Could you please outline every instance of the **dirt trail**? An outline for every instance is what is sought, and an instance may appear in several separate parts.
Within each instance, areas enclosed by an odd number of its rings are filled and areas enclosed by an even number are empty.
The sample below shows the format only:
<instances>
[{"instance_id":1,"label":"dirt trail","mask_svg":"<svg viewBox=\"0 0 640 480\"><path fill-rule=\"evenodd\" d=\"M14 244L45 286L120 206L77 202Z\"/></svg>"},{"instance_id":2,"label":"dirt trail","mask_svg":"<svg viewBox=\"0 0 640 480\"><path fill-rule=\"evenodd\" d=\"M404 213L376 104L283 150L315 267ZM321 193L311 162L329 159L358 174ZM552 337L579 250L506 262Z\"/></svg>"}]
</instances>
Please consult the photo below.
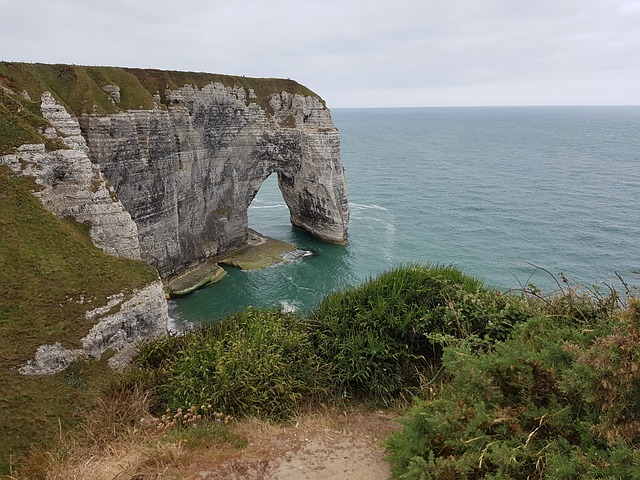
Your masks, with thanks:
<instances>
[{"instance_id":1,"label":"dirt trail","mask_svg":"<svg viewBox=\"0 0 640 480\"><path fill-rule=\"evenodd\" d=\"M284 427L249 422L240 426L237 432L249 438L249 446L232 457L210 463L204 457L198 465L191 465L192 479L205 480L378 480L386 480L390 474L390 467L384 460L385 454L383 443L385 438L398 427L395 416L386 412L366 412L358 414L310 416L304 417L294 426Z\"/></svg>"}]
</instances>

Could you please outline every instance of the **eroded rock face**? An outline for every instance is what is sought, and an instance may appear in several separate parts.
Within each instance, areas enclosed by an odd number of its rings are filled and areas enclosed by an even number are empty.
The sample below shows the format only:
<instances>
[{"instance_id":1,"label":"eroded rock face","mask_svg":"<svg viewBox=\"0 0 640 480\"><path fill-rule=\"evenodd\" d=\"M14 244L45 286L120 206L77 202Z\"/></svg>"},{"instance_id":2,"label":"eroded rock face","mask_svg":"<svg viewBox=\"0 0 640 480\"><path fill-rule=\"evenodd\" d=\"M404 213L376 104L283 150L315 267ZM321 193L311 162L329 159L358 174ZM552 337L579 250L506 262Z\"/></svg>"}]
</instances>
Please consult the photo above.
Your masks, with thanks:
<instances>
[{"instance_id":1,"label":"eroded rock face","mask_svg":"<svg viewBox=\"0 0 640 480\"><path fill-rule=\"evenodd\" d=\"M318 97L284 92L272 95L266 110L258 105L254 91L212 83L201 89L189 86L165 92L168 106L160 104L160 95L156 95L157 108L150 110L130 110L108 115L91 114L75 119L48 91L41 95L41 112L51 126L41 133L65 146L48 152L43 145L24 144L13 154L0 156L0 163L10 166L14 172L32 176L41 189L33 193L51 213L90 224L90 235L94 244L108 253L122 257L143 259L155 266L163 277L169 277L214 255L224 254L246 243L248 235L247 210L265 178L275 173L294 224L327 241L345 243L349 218L346 178L340 158L340 138L329 112ZM33 359L19 370L25 374L48 374L61 371L77 358L98 358L108 349L118 351L111 361L115 366L126 362L140 340L156 337L167 330L168 314L161 282L157 281L137 292L113 296L112 302L91 312L83 321L92 322L91 332L82 339L82 348L66 348L58 343L41 346ZM114 106L123 101L118 84L102 86Z\"/></svg>"},{"instance_id":2,"label":"eroded rock face","mask_svg":"<svg viewBox=\"0 0 640 480\"><path fill-rule=\"evenodd\" d=\"M41 189L33 193L49 211L60 217L71 217L81 223L90 222L90 235L93 243L107 253L124 258L140 259L140 246L138 238L138 228L100 171L99 166L92 164L87 155L87 146L81 134L78 122L47 92L42 95L42 114L52 125L44 134L51 138L57 138L63 142L67 148L47 152L42 144L30 144L22 145L15 154L0 156L0 163L8 165L16 173L33 176Z\"/></svg>"},{"instance_id":3,"label":"eroded rock face","mask_svg":"<svg viewBox=\"0 0 640 480\"><path fill-rule=\"evenodd\" d=\"M291 222L324 240L339 243L345 243L349 218L346 178L340 158L340 139L329 112L318 97L284 93L272 95L267 111L251 101L251 92L214 83L199 89L189 86L166 92L169 108L128 111L110 115L84 115L79 120L89 148L89 156L108 179L138 227L142 258L157 267L163 277L168 277L213 255L222 254L245 243L248 235L247 209L264 180L273 173L277 174L280 187L291 214Z\"/></svg>"}]
</instances>

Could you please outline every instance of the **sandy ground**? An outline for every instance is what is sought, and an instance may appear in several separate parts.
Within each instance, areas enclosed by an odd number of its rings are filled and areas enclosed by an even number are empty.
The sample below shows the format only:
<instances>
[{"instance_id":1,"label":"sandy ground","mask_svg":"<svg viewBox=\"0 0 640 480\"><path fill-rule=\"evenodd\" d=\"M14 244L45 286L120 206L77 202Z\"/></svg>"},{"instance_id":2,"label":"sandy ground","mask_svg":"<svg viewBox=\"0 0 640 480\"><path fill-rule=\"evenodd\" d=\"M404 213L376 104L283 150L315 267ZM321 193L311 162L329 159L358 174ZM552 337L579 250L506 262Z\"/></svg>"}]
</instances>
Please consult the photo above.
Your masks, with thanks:
<instances>
[{"instance_id":1,"label":"sandy ground","mask_svg":"<svg viewBox=\"0 0 640 480\"><path fill-rule=\"evenodd\" d=\"M384 440L391 432L399 428L394 415L387 412L373 411L359 414L310 416L301 418L296 424L288 427L268 425L257 422L249 422L239 426L238 432L249 439L249 446L233 456L208 463L206 457L197 465L191 465L192 474L187 478L203 480L386 480L390 474L390 467L385 461Z\"/></svg>"}]
</instances>

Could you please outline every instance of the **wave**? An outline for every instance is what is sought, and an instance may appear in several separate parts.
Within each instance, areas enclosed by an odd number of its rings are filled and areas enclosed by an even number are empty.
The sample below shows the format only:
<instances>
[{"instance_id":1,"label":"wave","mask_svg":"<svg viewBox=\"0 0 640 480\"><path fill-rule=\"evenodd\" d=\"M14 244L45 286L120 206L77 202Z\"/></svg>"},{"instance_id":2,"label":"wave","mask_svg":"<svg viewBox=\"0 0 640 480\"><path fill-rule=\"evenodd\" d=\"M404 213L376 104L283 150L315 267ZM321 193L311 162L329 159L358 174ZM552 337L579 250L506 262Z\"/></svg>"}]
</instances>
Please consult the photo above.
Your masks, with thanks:
<instances>
[{"instance_id":1,"label":"wave","mask_svg":"<svg viewBox=\"0 0 640 480\"><path fill-rule=\"evenodd\" d=\"M291 313L295 312L298 308L298 306L286 300L282 300L279 302L281 306L284 313Z\"/></svg>"},{"instance_id":2,"label":"wave","mask_svg":"<svg viewBox=\"0 0 640 480\"><path fill-rule=\"evenodd\" d=\"M193 322L183 319L178 316L169 315L167 325L167 331L172 334L179 335L183 334L185 331L193 329L195 326Z\"/></svg>"},{"instance_id":3,"label":"wave","mask_svg":"<svg viewBox=\"0 0 640 480\"><path fill-rule=\"evenodd\" d=\"M376 204L372 204L368 205L367 204L349 203L350 208L363 209L370 209L384 211L388 211L388 209L382 206Z\"/></svg>"},{"instance_id":4,"label":"wave","mask_svg":"<svg viewBox=\"0 0 640 480\"><path fill-rule=\"evenodd\" d=\"M249 206L249 209L270 209L285 208L288 206L284 203L279 203L279 204L259 205L253 205L253 204Z\"/></svg>"},{"instance_id":5,"label":"wave","mask_svg":"<svg viewBox=\"0 0 640 480\"><path fill-rule=\"evenodd\" d=\"M290 262L307 257L312 256L313 256L313 252L311 251L297 249L290 252L284 254L283 257L286 261Z\"/></svg>"}]
</instances>

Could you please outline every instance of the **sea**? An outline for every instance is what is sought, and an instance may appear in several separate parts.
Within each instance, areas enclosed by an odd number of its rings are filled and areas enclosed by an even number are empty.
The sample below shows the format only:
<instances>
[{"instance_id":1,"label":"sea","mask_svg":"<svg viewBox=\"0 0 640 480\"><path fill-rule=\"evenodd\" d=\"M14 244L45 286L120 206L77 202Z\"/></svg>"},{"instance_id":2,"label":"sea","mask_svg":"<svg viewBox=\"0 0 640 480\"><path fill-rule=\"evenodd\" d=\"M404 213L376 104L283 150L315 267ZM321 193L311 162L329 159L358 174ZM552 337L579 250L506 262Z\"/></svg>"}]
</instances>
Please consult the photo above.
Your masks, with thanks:
<instances>
[{"instance_id":1,"label":"sea","mask_svg":"<svg viewBox=\"0 0 640 480\"><path fill-rule=\"evenodd\" d=\"M284 263L258 271L242 271L229 266L226 278L170 303L170 314L177 324L211 322L248 307L276 307L303 314L315 308L329 293L354 286L398 266L414 263L452 265L500 290L519 290L531 283L547 294L558 289L559 274L585 288L607 290L607 284L621 291L640 282L640 106L546 107L478 107L334 109L331 114L341 134L341 153L348 180L351 219L347 246L327 244L290 225L289 213L278 188L275 174L266 180L249 208L249 226L268 236L296 244L301 251Z\"/></svg>"}]
</instances>

